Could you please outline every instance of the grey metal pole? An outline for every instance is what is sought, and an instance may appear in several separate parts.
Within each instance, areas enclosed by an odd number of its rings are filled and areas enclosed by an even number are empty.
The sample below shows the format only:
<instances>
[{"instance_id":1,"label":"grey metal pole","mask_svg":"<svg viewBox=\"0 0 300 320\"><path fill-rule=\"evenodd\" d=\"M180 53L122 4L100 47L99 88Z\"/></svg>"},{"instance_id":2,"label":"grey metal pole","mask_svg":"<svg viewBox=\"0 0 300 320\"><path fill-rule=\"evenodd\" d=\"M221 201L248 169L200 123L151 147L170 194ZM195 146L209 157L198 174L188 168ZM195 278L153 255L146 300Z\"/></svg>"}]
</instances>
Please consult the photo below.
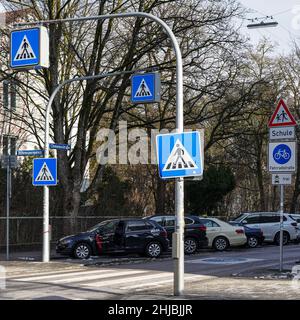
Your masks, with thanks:
<instances>
[{"instance_id":1,"label":"grey metal pole","mask_svg":"<svg viewBox=\"0 0 300 320\"><path fill-rule=\"evenodd\" d=\"M7 172L7 181L6 200L6 260L9 261L9 232L10 226L9 222L10 214L10 176L10 155L8 155Z\"/></svg>"},{"instance_id":2,"label":"grey metal pole","mask_svg":"<svg viewBox=\"0 0 300 320\"><path fill-rule=\"evenodd\" d=\"M49 231L49 187L47 186L43 186L43 262L49 262L50 260L50 250Z\"/></svg>"},{"instance_id":3,"label":"grey metal pole","mask_svg":"<svg viewBox=\"0 0 300 320\"><path fill-rule=\"evenodd\" d=\"M182 294L184 289L184 182L183 178L177 178L175 184L175 206L176 220L175 231L178 235L174 238L178 243L173 244L179 249L178 256L174 257L174 295L178 296Z\"/></svg>"},{"instance_id":4,"label":"grey metal pole","mask_svg":"<svg viewBox=\"0 0 300 320\"><path fill-rule=\"evenodd\" d=\"M284 203L284 185L280 185L280 272L282 272L283 268L283 221Z\"/></svg>"},{"instance_id":5,"label":"grey metal pole","mask_svg":"<svg viewBox=\"0 0 300 320\"><path fill-rule=\"evenodd\" d=\"M76 77L65 81L58 85L55 89L51 95L46 108L45 123L44 149L44 157L47 158L49 157L49 131L50 113L51 107L55 98L57 94L61 89L66 84L78 81L91 80L99 79L111 76L114 76L123 74L127 74L135 72L135 70L131 71L126 71L107 73L96 75L90 76ZM49 217L49 187L44 185L43 190L43 262L50 262L50 240Z\"/></svg>"},{"instance_id":6,"label":"grey metal pole","mask_svg":"<svg viewBox=\"0 0 300 320\"><path fill-rule=\"evenodd\" d=\"M62 23L78 21L99 20L130 17L144 17L156 22L162 26L172 42L176 57L176 129L178 133L182 133L184 129L183 112L183 71L181 51L177 40L173 32L165 22L159 18L151 14L143 12L131 12L125 13L95 16L76 18L38 21L14 24L17 26L24 26L40 24ZM182 295L184 288L184 243L183 239L184 235L184 182L183 178L177 178L175 182L175 207L176 221L175 232L179 235L175 238L180 242L176 244L179 249L179 258L175 259L174 278L174 295ZM50 97L46 112L45 147L45 157L48 157L48 149L49 123L49 115L52 102ZM47 210L49 210L49 203L46 203L48 194L45 188L44 191L44 218L47 219L49 225L49 211L47 215ZM48 234L48 228L45 228L46 232ZM52 94L53 100L55 95Z\"/></svg>"}]
</instances>

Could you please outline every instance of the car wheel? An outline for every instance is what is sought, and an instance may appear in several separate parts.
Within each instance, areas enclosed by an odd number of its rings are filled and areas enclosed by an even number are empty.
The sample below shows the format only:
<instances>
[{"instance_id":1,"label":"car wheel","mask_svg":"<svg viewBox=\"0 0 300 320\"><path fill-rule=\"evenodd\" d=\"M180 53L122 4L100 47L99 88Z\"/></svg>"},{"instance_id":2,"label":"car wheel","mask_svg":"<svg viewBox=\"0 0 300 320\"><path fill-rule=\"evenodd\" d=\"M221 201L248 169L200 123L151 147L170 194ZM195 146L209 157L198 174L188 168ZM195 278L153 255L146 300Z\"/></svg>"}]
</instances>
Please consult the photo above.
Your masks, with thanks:
<instances>
[{"instance_id":1,"label":"car wheel","mask_svg":"<svg viewBox=\"0 0 300 320\"><path fill-rule=\"evenodd\" d=\"M88 259L90 257L91 253L91 248L88 244L84 243L80 243L76 245L73 252L74 252L74 257L78 259Z\"/></svg>"},{"instance_id":2,"label":"car wheel","mask_svg":"<svg viewBox=\"0 0 300 320\"><path fill-rule=\"evenodd\" d=\"M283 245L287 245L290 239L289 233L285 231L283 233ZM280 232L277 232L277 233L274 240L276 245L280 245Z\"/></svg>"},{"instance_id":3,"label":"car wheel","mask_svg":"<svg viewBox=\"0 0 300 320\"><path fill-rule=\"evenodd\" d=\"M184 252L187 254L192 254L196 252L197 248L197 243L195 239L193 238L186 238L184 242Z\"/></svg>"},{"instance_id":4,"label":"car wheel","mask_svg":"<svg viewBox=\"0 0 300 320\"><path fill-rule=\"evenodd\" d=\"M251 237L247 238L247 243L250 248L255 248L257 247L259 243L258 238L254 236L249 236Z\"/></svg>"},{"instance_id":5,"label":"car wheel","mask_svg":"<svg viewBox=\"0 0 300 320\"><path fill-rule=\"evenodd\" d=\"M148 257L155 258L160 256L162 252L162 247L160 243L156 242L151 242L149 243L148 243L145 249L145 252Z\"/></svg>"},{"instance_id":6,"label":"car wheel","mask_svg":"<svg viewBox=\"0 0 300 320\"><path fill-rule=\"evenodd\" d=\"M224 237L219 237L215 238L215 239L213 243L213 248L218 251L222 251L226 250L229 246L229 244L228 240Z\"/></svg>"}]
</instances>

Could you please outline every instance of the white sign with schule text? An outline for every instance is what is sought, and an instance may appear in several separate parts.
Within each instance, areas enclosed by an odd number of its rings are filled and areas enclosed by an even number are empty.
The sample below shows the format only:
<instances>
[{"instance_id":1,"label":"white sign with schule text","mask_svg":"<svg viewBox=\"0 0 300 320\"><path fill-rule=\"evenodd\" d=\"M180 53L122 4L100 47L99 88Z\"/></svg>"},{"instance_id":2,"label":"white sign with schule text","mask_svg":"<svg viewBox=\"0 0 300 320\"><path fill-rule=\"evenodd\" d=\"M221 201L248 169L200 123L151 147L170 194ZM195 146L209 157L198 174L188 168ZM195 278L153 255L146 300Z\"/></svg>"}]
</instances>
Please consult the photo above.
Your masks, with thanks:
<instances>
[{"instance_id":1,"label":"white sign with schule text","mask_svg":"<svg viewBox=\"0 0 300 320\"><path fill-rule=\"evenodd\" d=\"M272 140L282 140L295 139L295 127L291 126L292 127L271 127L269 130L269 139Z\"/></svg>"}]
</instances>

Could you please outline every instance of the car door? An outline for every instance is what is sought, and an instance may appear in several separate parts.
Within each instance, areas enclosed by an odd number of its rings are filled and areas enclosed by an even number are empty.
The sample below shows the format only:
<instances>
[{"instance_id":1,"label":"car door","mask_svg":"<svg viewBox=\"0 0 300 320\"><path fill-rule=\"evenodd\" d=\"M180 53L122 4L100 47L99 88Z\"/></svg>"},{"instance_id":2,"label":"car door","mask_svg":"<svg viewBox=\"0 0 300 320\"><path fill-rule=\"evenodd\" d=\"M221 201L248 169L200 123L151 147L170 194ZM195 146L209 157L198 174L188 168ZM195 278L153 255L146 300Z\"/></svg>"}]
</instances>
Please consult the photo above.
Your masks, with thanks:
<instances>
[{"instance_id":1,"label":"car door","mask_svg":"<svg viewBox=\"0 0 300 320\"><path fill-rule=\"evenodd\" d=\"M221 231L221 227L214 221L209 219L201 219L205 225L206 227L206 235L208 239L208 245L211 246L212 246L213 241L219 234L220 236Z\"/></svg>"},{"instance_id":2,"label":"car door","mask_svg":"<svg viewBox=\"0 0 300 320\"><path fill-rule=\"evenodd\" d=\"M151 233L151 229L153 229L153 226L146 220L129 220L131 221L127 221L126 225L125 234L125 250L129 252L138 252L142 251L145 247L148 239L153 237Z\"/></svg>"},{"instance_id":3,"label":"car door","mask_svg":"<svg viewBox=\"0 0 300 320\"><path fill-rule=\"evenodd\" d=\"M100 238L96 240L99 253L111 252L115 250L116 245L115 240L115 232L120 222L117 220L112 220L114 221L110 221L106 224L102 225L98 228L96 233Z\"/></svg>"},{"instance_id":4,"label":"car door","mask_svg":"<svg viewBox=\"0 0 300 320\"><path fill-rule=\"evenodd\" d=\"M261 217L260 225L260 229L262 230L266 241L273 241L276 233L280 228L280 216L278 215L266 214L262 214Z\"/></svg>"}]
</instances>

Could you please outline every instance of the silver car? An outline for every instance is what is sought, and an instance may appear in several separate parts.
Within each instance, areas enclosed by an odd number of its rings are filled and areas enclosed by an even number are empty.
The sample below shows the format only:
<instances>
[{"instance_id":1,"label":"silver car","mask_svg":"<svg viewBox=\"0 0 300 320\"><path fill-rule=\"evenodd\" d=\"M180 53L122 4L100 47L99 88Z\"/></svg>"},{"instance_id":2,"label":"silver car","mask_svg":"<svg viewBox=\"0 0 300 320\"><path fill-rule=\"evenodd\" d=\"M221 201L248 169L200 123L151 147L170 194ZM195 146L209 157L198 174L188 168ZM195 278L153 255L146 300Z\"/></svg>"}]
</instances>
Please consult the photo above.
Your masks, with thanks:
<instances>
[{"instance_id":1,"label":"silver car","mask_svg":"<svg viewBox=\"0 0 300 320\"><path fill-rule=\"evenodd\" d=\"M258 228L262 230L266 242L274 242L278 245L280 241L280 213L276 212L255 212L251 213L242 213L237 217L230 222L237 223L241 225L245 225L251 228ZM284 213L283 218L283 244L287 244L289 241L294 241L298 240L299 236L299 225L288 213Z\"/></svg>"}]
</instances>

